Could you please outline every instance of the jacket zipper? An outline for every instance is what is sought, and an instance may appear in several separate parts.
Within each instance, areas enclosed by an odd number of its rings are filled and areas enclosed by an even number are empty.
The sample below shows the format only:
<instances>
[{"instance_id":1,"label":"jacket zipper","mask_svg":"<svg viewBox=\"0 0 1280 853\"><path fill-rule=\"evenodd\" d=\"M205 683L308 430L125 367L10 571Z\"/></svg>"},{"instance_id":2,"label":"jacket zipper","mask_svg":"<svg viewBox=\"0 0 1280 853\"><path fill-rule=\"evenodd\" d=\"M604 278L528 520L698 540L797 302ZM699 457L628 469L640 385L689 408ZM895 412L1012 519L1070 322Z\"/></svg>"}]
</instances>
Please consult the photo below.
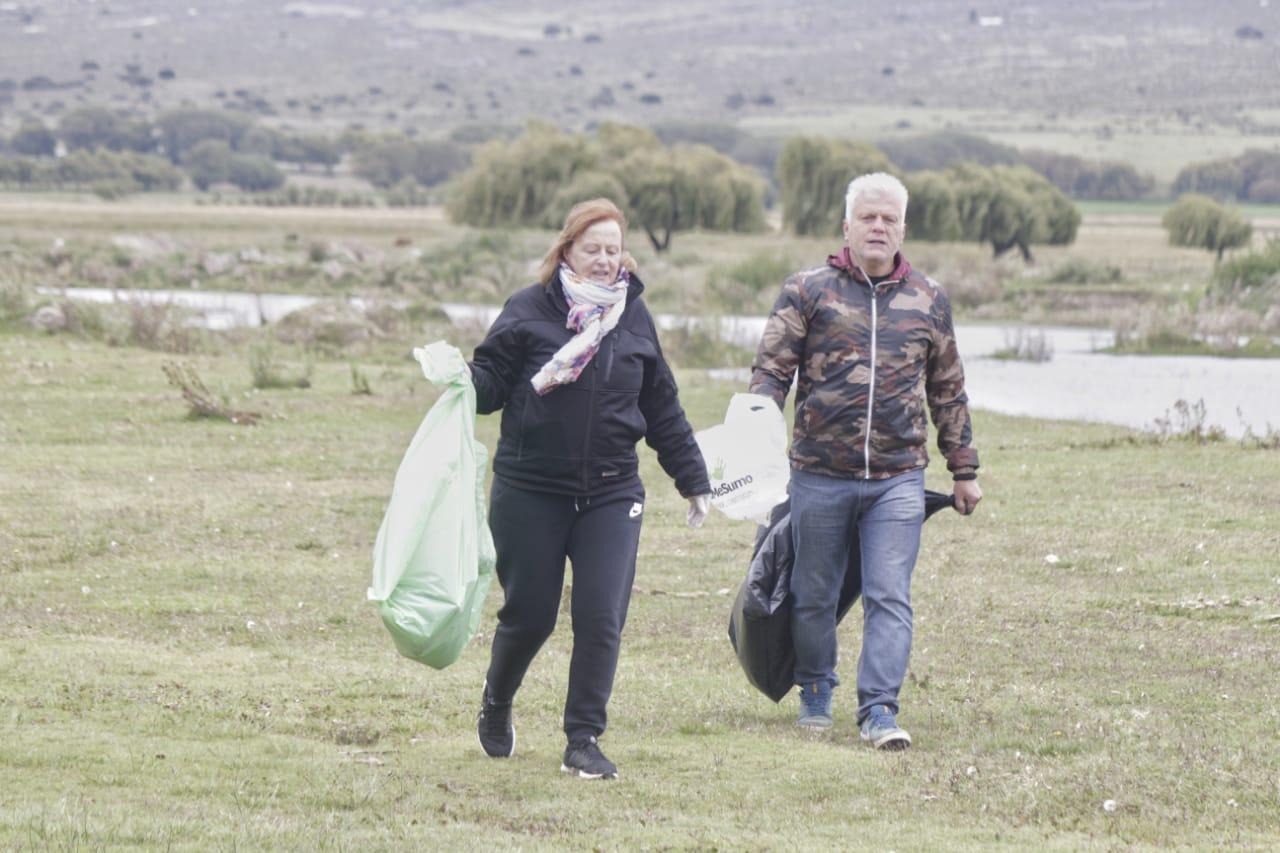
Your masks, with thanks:
<instances>
[{"instance_id":1,"label":"jacket zipper","mask_svg":"<svg viewBox=\"0 0 1280 853\"><path fill-rule=\"evenodd\" d=\"M864 479L870 479L870 447L873 423L872 419L875 393L876 373L878 319L876 285L868 279L871 309L870 348L870 373L866 425L866 435L864 443Z\"/></svg>"},{"instance_id":2,"label":"jacket zipper","mask_svg":"<svg viewBox=\"0 0 1280 853\"><path fill-rule=\"evenodd\" d=\"M598 360L593 358L591 362L592 372L592 384L589 397L589 403L585 418L586 422L583 451L582 480L583 495L589 491L591 433L596 407L596 392L599 381L599 370Z\"/></svg>"},{"instance_id":3,"label":"jacket zipper","mask_svg":"<svg viewBox=\"0 0 1280 853\"><path fill-rule=\"evenodd\" d=\"M610 333L606 339L609 347L607 354L604 381L606 384L610 382L616 346L616 329Z\"/></svg>"}]
</instances>

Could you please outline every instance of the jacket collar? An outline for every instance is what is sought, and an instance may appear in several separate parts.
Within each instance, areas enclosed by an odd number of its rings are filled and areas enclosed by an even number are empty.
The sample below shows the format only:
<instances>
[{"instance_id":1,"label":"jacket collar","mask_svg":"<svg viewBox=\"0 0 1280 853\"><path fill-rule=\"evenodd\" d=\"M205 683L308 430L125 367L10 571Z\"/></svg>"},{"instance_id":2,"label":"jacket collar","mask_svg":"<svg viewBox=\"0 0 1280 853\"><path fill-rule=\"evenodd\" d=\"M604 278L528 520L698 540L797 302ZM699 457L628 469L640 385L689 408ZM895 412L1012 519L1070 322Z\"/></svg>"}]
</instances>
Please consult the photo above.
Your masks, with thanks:
<instances>
[{"instance_id":1,"label":"jacket collar","mask_svg":"<svg viewBox=\"0 0 1280 853\"><path fill-rule=\"evenodd\" d=\"M828 265L847 273L858 281L867 282L861 270L853 261L848 245L842 247L839 253L828 256L827 261ZM912 271L912 267L902 254L899 252L894 255L894 268L887 280L900 281L906 279Z\"/></svg>"}]
</instances>

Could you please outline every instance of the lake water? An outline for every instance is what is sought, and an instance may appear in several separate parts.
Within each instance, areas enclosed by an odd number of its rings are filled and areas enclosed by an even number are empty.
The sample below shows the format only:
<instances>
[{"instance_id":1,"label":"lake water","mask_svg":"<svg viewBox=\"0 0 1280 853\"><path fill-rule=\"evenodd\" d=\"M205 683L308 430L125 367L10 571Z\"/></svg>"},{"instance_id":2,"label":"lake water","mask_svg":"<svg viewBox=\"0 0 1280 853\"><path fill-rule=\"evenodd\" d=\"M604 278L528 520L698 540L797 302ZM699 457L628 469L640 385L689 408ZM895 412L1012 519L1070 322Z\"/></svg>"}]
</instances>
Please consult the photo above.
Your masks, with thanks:
<instances>
[{"instance_id":1,"label":"lake water","mask_svg":"<svg viewBox=\"0 0 1280 853\"><path fill-rule=\"evenodd\" d=\"M1044 326L960 325L955 332L966 369L966 385L972 406L1002 413L1043 418L1104 422L1140 429L1153 429L1157 419L1168 418L1179 400L1192 404L1203 401L1207 426L1220 426L1227 434L1238 438L1249 428L1261 435L1271 427L1280 429L1280 360L1114 355L1096 352L1115 343L1111 330ZM723 338L754 349L764 327L764 316L728 317L714 321L659 314L655 319L660 329L678 327L690 322L718 322ZM991 357L1021 338L1043 339L1054 355L1046 362L1009 361ZM485 306L448 305L444 308L454 322L490 323L499 309ZM713 376L746 384L750 371L745 367L713 370Z\"/></svg>"},{"instance_id":2,"label":"lake water","mask_svg":"<svg viewBox=\"0 0 1280 853\"><path fill-rule=\"evenodd\" d=\"M1178 400L1204 404L1207 425L1218 426L1237 438L1250 428L1257 434L1280 426L1280 360L1111 355L1095 352L1113 342L1110 331L1056 327L958 325L957 338L965 364L968 392L973 406L1008 414L1112 423L1140 429L1152 429L1157 419L1167 417ZM223 329L272 323L291 312L318 302L317 296L192 290L152 291L117 291L99 288L78 288L64 291L69 297L100 302L135 300L169 302L195 312L194 320L209 329ZM763 328L764 316L730 317L711 320L659 314L655 319L661 330L692 323L717 322L720 336L744 347L755 348ZM1043 338L1054 354L1049 361L1037 363L993 359L990 355L1013 344L1020 335ZM454 324L490 324L499 311L498 307L450 304L442 306ZM712 371L715 376L745 383L750 372L745 364L740 368ZM351 299L352 305L363 307L361 299Z\"/></svg>"}]
</instances>

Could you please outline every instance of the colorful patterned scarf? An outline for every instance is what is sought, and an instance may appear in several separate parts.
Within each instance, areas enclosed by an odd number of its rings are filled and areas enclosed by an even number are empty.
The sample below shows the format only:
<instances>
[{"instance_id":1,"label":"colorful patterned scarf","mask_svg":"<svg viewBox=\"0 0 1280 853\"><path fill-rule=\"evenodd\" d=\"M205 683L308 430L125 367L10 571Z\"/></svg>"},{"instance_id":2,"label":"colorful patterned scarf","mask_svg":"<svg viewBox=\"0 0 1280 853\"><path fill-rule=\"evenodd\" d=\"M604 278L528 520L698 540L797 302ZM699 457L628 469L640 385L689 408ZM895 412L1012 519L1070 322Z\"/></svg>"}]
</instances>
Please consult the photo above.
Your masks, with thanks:
<instances>
[{"instance_id":1,"label":"colorful patterned scarf","mask_svg":"<svg viewBox=\"0 0 1280 853\"><path fill-rule=\"evenodd\" d=\"M617 324L625 308L629 277L625 269L621 270L618 278L612 284L602 284L577 275L563 262L558 271L568 305L566 327L575 331L575 336L561 348L531 379L532 386L540 397L556 387L574 382L597 352L603 339Z\"/></svg>"}]
</instances>

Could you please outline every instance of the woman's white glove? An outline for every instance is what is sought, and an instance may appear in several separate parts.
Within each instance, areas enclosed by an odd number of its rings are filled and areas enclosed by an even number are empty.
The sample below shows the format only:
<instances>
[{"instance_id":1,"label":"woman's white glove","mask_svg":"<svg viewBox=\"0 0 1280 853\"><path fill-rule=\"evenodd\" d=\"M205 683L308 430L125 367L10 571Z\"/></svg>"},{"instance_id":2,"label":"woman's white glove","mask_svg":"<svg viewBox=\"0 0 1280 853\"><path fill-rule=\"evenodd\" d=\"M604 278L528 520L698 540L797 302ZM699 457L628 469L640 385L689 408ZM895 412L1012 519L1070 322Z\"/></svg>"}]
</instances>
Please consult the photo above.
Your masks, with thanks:
<instances>
[{"instance_id":1,"label":"woman's white glove","mask_svg":"<svg viewBox=\"0 0 1280 853\"><path fill-rule=\"evenodd\" d=\"M688 527L696 529L701 527L707 516L710 510L711 504L711 494L707 494L699 495L689 498L689 507L687 515L687 523Z\"/></svg>"}]
</instances>

